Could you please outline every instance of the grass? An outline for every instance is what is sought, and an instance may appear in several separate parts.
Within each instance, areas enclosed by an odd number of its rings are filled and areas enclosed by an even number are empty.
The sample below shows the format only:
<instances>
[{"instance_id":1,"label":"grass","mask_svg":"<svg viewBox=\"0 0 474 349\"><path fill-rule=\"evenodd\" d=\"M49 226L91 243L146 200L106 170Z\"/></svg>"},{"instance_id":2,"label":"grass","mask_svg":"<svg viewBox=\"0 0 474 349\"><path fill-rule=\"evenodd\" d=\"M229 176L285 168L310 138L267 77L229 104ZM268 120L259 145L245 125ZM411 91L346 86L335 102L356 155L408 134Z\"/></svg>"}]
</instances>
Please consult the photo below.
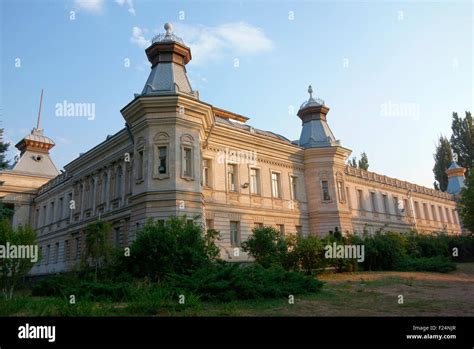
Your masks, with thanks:
<instances>
[{"instance_id":1,"label":"grass","mask_svg":"<svg viewBox=\"0 0 474 349\"><path fill-rule=\"evenodd\" d=\"M320 275L318 279L327 282L319 293L307 296L295 297L295 304L290 304L287 298L252 301L236 301L228 303L203 302L195 298L187 300L188 304L183 305L173 301L163 302L152 297L127 303L93 302L78 299L75 305L70 305L67 299L48 297L32 297L22 289L10 303L0 299L0 316L474 316L474 263L458 264L458 271L446 274L417 272L364 272ZM398 303L399 295L403 296L403 304Z\"/></svg>"}]
</instances>

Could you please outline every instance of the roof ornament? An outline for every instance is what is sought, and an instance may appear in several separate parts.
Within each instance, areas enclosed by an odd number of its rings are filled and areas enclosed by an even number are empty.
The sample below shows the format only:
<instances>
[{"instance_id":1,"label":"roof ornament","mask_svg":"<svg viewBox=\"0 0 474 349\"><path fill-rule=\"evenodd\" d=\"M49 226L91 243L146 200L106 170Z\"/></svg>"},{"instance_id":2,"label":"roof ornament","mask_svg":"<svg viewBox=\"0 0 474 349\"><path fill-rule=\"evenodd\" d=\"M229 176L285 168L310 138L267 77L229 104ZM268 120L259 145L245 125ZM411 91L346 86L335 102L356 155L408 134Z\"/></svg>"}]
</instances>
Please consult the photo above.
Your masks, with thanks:
<instances>
[{"instance_id":1,"label":"roof ornament","mask_svg":"<svg viewBox=\"0 0 474 349\"><path fill-rule=\"evenodd\" d=\"M177 42L183 45L184 45L183 39L177 36L173 33L173 26L172 24L168 22L169 23L165 23L164 28L166 32L166 33L156 35L152 40L152 45L153 43L168 42Z\"/></svg>"},{"instance_id":2,"label":"roof ornament","mask_svg":"<svg viewBox=\"0 0 474 349\"><path fill-rule=\"evenodd\" d=\"M310 96L310 101L312 98L312 96L313 90L311 85L309 85L308 90L308 92Z\"/></svg>"},{"instance_id":3,"label":"roof ornament","mask_svg":"<svg viewBox=\"0 0 474 349\"><path fill-rule=\"evenodd\" d=\"M166 35L169 36L171 35L173 31L173 27L171 23L168 22L164 24L164 28L166 31Z\"/></svg>"}]
</instances>

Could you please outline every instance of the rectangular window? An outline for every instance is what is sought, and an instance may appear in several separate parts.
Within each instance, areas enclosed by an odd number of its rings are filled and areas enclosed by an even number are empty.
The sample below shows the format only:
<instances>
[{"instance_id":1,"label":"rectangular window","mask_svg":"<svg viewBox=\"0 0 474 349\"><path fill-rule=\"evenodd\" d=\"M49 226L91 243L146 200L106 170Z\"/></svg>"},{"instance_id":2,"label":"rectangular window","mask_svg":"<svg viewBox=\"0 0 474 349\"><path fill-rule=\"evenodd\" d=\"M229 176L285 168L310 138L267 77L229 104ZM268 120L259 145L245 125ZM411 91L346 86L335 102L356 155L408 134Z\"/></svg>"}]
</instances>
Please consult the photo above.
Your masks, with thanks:
<instances>
[{"instance_id":1,"label":"rectangular window","mask_svg":"<svg viewBox=\"0 0 474 349\"><path fill-rule=\"evenodd\" d=\"M237 166L234 164L229 164L227 165L228 185L228 190L234 192L236 191L236 170Z\"/></svg>"},{"instance_id":2,"label":"rectangular window","mask_svg":"<svg viewBox=\"0 0 474 349\"><path fill-rule=\"evenodd\" d=\"M439 218L440 222L445 222L445 220L443 214L442 207L440 206L438 206Z\"/></svg>"},{"instance_id":3,"label":"rectangular window","mask_svg":"<svg viewBox=\"0 0 474 349\"><path fill-rule=\"evenodd\" d=\"M389 197L385 194L382 194L384 209L385 214L388 216L390 213L388 198Z\"/></svg>"},{"instance_id":4,"label":"rectangular window","mask_svg":"<svg viewBox=\"0 0 474 349\"><path fill-rule=\"evenodd\" d=\"M297 181L297 177L295 176L290 176L290 182L291 196L292 200L298 200Z\"/></svg>"},{"instance_id":5,"label":"rectangular window","mask_svg":"<svg viewBox=\"0 0 474 349\"><path fill-rule=\"evenodd\" d=\"M257 222L254 223L254 228L263 228L263 223Z\"/></svg>"},{"instance_id":6,"label":"rectangular window","mask_svg":"<svg viewBox=\"0 0 474 349\"><path fill-rule=\"evenodd\" d=\"M48 243L47 247L46 252L45 264L49 264L51 249L50 245Z\"/></svg>"},{"instance_id":7,"label":"rectangular window","mask_svg":"<svg viewBox=\"0 0 474 349\"><path fill-rule=\"evenodd\" d=\"M139 180L143 179L143 175L144 157L144 153L143 149L137 152L137 179ZM103 187L104 191L105 192L107 181L106 182L106 177L104 177ZM104 202L105 200L105 196L103 196Z\"/></svg>"},{"instance_id":8,"label":"rectangular window","mask_svg":"<svg viewBox=\"0 0 474 349\"><path fill-rule=\"evenodd\" d=\"M167 147L165 146L159 146L158 149L158 173L161 174L166 174L167 172Z\"/></svg>"},{"instance_id":9,"label":"rectangular window","mask_svg":"<svg viewBox=\"0 0 474 349\"><path fill-rule=\"evenodd\" d=\"M235 221L231 221L230 224L230 234L231 246L235 247L239 247L241 243L240 235L239 222Z\"/></svg>"},{"instance_id":10,"label":"rectangular window","mask_svg":"<svg viewBox=\"0 0 474 349\"><path fill-rule=\"evenodd\" d=\"M277 224L277 230L281 233L279 234L285 235L285 228L284 224Z\"/></svg>"},{"instance_id":11,"label":"rectangular window","mask_svg":"<svg viewBox=\"0 0 474 349\"><path fill-rule=\"evenodd\" d=\"M206 159L203 159L202 162L202 185L205 187L210 187L210 176L209 178L210 172L210 160Z\"/></svg>"},{"instance_id":12,"label":"rectangular window","mask_svg":"<svg viewBox=\"0 0 474 349\"><path fill-rule=\"evenodd\" d=\"M295 225L297 235L300 236L302 236L302 227L301 225L297 225L296 227Z\"/></svg>"},{"instance_id":13,"label":"rectangular window","mask_svg":"<svg viewBox=\"0 0 474 349\"><path fill-rule=\"evenodd\" d=\"M446 206L445 211L446 217L449 224L451 224L452 223L449 210Z\"/></svg>"},{"instance_id":14,"label":"rectangular window","mask_svg":"<svg viewBox=\"0 0 474 349\"><path fill-rule=\"evenodd\" d=\"M260 195L260 170L255 168L251 168L250 171L250 186L251 194L256 195Z\"/></svg>"},{"instance_id":15,"label":"rectangular window","mask_svg":"<svg viewBox=\"0 0 474 349\"><path fill-rule=\"evenodd\" d=\"M426 203L423 203L423 208L425 219L428 220L430 219L429 214L428 208Z\"/></svg>"},{"instance_id":16,"label":"rectangular window","mask_svg":"<svg viewBox=\"0 0 474 349\"><path fill-rule=\"evenodd\" d=\"M192 177L192 149L188 147L184 147L183 150L183 176L188 177Z\"/></svg>"},{"instance_id":17,"label":"rectangular window","mask_svg":"<svg viewBox=\"0 0 474 349\"><path fill-rule=\"evenodd\" d=\"M339 198L339 202L343 203L344 201L345 203L345 193L342 181L337 181L338 191Z\"/></svg>"},{"instance_id":18,"label":"rectangular window","mask_svg":"<svg viewBox=\"0 0 474 349\"><path fill-rule=\"evenodd\" d=\"M55 203L54 201L50 203L51 207L50 212L50 223L53 223L55 220Z\"/></svg>"},{"instance_id":19,"label":"rectangular window","mask_svg":"<svg viewBox=\"0 0 474 349\"><path fill-rule=\"evenodd\" d=\"M363 197L363 191L360 189L359 188L356 192L357 194L357 198L359 210L365 210L364 206Z\"/></svg>"},{"instance_id":20,"label":"rectangular window","mask_svg":"<svg viewBox=\"0 0 474 349\"><path fill-rule=\"evenodd\" d=\"M76 237L75 240L75 260L81 259L80 258L80 252L81 248L80 243L80 237Z\"/></svg>"},{"instance_id":21,"label":"rectangular window","mask_svg":"<svg viewBox=\"0 0 474 349\"><path fill-rule=\"evenodd\" d=\"M59 200L58 215L58 220L62 220L63 218L64 202L63 198L62 196Z\"/></svg>"},{"instance_id":22,"label":"rectangular window","mask_svg":"<svg viewBox=\"0 0 474 349\"><path fill-rule=\"evenodd\" d=\"M45 226L47 223L47 207L45 204L43 207L43 224L41 225Z\"/></svg>"},{"instance_id":23,"label":"rectangular window","mask_svg":"<svg viewBox=\"0 0 474 349\"><path fill-rule=\"evenodd\" d=\"M370 192L371 203L372 205L372 209L374 213L378 213L378 208L377 204L376 193L374 192Z\"/></svg>"},{"instance_id":24,"label":"rectangular window","mask_svg":"<svg viewBox=\"0 0 474 349\"><path fill-rule=\"evenodd\" d=\"M54 263L58 263L59 259L59 242L56 242L55 245L55 256Z\"/></svg>"},{"instance_id":25,"label":"rectangular window","mask_svg":"<svg viewBox=\"0 0 474 349\"><path fill-rule=\"evenodd\" d=\"M280 188L280 174L275 172L273 172L271 173L272 191L272 196L275 198L281 198Z\"/></svg>"},{"instance_id":26,"label":"rectangular window","mask_svg":"<svg viewBox=\"0 0 474 349\"><path fill-rule=\"evenodd\" d=\"M436 210L434 205L431 205L431 209L432 219L435 221L439 220L437 218Z\"/></svg>"},{"instance_id":27,"label":"rectangular window","mask_svg":"<svg viewBox=\"0 0 474 349\"><path fill-rule=\"evenodd\" d=\"M329 188L328 181L326 180L322 180L324 181L321 181L322 190L323 200L325 201L329 201L331 200L329 192Z\"/></svg>"}]
</instances>

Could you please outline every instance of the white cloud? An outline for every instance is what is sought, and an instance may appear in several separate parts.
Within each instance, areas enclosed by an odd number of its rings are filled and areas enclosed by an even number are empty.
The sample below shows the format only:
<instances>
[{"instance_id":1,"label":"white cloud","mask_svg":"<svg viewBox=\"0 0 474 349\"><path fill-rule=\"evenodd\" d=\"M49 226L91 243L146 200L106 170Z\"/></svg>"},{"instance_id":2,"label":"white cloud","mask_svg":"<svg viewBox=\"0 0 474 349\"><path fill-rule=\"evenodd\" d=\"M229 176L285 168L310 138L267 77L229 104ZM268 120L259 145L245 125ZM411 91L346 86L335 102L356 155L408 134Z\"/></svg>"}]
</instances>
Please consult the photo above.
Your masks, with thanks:
<instances>
[{"instance_id":1,"label":"white cloud","mask_svg":"<svg viewBox=\"0 0 474 349\"><path fill-rule=\"evenodd\" d=\"M191 49L193 58L192 63L199 64L209 60L221 58L226 55L238 55L257 54L272 50L274 46L273 42L268 38L262 29L243 22L236 22L219 25L214 27L201 25L193 26L178 22L174 27L174 32L177 36L182 37L184 41ZM143 30L134 26L131 42L138 44L142 48L147 48L151 41L144 39ZM154 32L163 32L163 30L154 30Z\"/></svg>"},{"instance_id":2,"label":"white cloud","mask_svg":"<svg viewBox=\"0 0 474 349\"><path fill-rule=\"evenodd\" d=\"M80 10L84 10L88 12L90 12L94 14L100 14L103 12L105 0L74 0L74 4L76 9Z\"/></svg>"},{"instance_id":3,"label":"white cloud","mask_svg":"<svg viewBox=\"0 0 474 349\"><path fill-rule=\"evenodd\" d=\"M132 43L136 44L143 49L147 48L150 44L150 40L145 39L144 34L148 31L147 29L143 29L136 26L132 28L132 36L130 40Z\"/></svg>"},{"instance_id":4,"label":"white cloud","mask_svg":"<svg viewBox=\"0 0 474 349\"><path fill-rule=\"evenodd\" d=\"M134 7L133 0L115 0L115 1L118 5L123 6L126 4L128 7L128 12L134 16L136 15L136 12Z\"/></svg>"}]
</instances>

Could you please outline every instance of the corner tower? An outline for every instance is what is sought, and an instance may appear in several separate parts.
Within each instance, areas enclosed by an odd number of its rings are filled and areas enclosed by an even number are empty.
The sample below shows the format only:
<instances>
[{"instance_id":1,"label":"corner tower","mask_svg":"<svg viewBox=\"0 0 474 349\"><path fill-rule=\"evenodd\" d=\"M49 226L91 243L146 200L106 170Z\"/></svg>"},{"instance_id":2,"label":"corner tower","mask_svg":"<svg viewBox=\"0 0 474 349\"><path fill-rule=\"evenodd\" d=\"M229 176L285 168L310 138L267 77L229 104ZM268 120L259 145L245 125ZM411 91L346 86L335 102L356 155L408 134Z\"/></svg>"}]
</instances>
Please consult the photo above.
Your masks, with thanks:
<instances>
[{"instance_id":1,"label":"corner tower","mask_svg":"<svg viewBox=\"0 0 474 349\"><path fill-rule=\"evenodd\" d=\"M346 160L352 151L341 146L340 141L336 140L327 122L327 115L329 111L323 100L313 97L313 91L311 84L308 89L309 99L302 104L297 114L302 121L302 130L298 144L304 148L304 154L306 190L308 197L308 206L310 226L310 233L314 234L323 235L331 231L335 231L336 227L342 232L352 232L352 226L346 190L344 172Z\"/></svg>"},{"instance_id":2,"label":"corner tower","mask_svg":"<svg viewBox=\"0 0 474 349\"><path fill-rule=\"evenodd\" d=\"M466 169L458 165L454 159L450 167L446 171L448 178L448 184L447 191L449 194L458 195L460 194L462 189L465 185L464 183L465 179L465 175Z\"/></svg>"}]
</instances>

